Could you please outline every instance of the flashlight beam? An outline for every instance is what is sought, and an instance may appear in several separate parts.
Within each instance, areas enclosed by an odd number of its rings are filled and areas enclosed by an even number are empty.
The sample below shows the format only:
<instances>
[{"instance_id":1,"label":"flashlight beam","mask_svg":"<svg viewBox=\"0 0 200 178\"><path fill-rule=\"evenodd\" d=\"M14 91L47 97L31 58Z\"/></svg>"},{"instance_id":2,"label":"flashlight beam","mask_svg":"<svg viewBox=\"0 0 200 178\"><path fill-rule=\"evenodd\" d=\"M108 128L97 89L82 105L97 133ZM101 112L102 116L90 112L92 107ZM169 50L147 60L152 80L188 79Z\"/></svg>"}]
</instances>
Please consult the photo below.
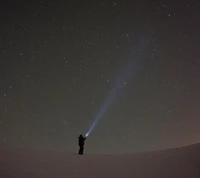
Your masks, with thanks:
<instances>
[{"instance_id":1,"label":"flashlight beam","mask_svg":"<svg viewBox=\"0 0 200 178\"><path fill-rule=\"evenodd\" d=\"M144 43L144 37L143 35L142 42L140 38L140 40L138 44L138 48L133 51L130 56L129 59L128 63L125 65L122 71L122 74L118 77L114 86L108 95L108 96L98 114L94 120L87 133L86 132L86 137L89 136L95 127L104 116L109 108L112 104L117 98L117 97L126 83L132 76L132 75L136 73L136 68L137 70L138 66L137 62L142 60L143 59L145 54L144 55L143 51L147 45L147 43ZM149 42L148 39L147 42ZM133 56L134 53L134 58ZM134 59L136 60L133 60Z\"/></svg>"}]
</instances>

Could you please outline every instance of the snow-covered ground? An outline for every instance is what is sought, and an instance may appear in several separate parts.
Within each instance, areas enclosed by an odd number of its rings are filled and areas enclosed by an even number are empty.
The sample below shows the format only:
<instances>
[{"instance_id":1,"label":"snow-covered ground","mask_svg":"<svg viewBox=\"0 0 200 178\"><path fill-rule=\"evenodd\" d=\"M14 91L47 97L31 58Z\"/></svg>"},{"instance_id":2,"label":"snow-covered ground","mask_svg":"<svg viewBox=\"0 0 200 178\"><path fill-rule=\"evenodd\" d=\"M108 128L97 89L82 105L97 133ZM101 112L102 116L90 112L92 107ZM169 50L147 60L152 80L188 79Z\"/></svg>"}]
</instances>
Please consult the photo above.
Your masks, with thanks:
<instances>
[{"instance_id":1,"label":"snow-covered ground","mask_svg":"<svg viewBox=\"0 0 200 178\"><path fill-rule=\"evenodd\" d=\"M168 150L151 152L134 154L118 155L93 155L88 154L80 156L76 154L71 153L47 151L43 150L19 148L12 149L10 148L0 148L0 178L128 178L196 178L200 178L200 144L196 144L196 145Z\"/></svg>"}]
</instances>

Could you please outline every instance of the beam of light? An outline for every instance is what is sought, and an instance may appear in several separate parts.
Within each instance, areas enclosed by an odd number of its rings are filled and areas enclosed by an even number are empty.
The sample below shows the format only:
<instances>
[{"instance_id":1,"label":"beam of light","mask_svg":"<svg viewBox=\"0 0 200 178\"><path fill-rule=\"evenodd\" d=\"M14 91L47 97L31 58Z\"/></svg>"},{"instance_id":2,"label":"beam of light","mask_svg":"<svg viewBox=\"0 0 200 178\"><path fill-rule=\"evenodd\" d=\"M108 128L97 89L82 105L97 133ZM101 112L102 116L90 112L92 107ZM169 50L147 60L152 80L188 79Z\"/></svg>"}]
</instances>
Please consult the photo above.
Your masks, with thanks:
<instances>
[{"instance_id":1,"label":"beam of light","mask_svg":"<svg viewBox=\"0 0 200 178\"><path fill-rule=\"evenodd\" d=\"M105 115L109 108L113 103L116 100L127 81L136 73L138 66L138 62L142 60L140 59L143 59L145 55L144 53L144 49L148 46L144 41L140 39L139 44L137 44L137 49L133 50L129 57L129 61L127 63L124 67L121 74L117 79L115 84L113 88L112 88L99 112L93 122L86 134L85 136L88 137L90 134L94 129L99 122ZM148 39L147 41L149 42Z\"/></svg>"}]
</instances>

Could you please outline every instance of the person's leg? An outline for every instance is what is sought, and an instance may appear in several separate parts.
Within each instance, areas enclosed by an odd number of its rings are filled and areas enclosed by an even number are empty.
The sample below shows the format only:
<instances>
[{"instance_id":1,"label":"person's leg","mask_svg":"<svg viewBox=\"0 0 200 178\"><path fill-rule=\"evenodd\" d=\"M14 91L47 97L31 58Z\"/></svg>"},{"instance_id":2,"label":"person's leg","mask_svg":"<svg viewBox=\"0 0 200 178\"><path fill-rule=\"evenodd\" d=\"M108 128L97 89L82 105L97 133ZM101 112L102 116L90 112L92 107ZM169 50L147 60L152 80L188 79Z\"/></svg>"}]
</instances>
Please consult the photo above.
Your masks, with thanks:
<instances>
[{"instance_id":1,"label":"person's leg","mask_svg":"<svg viewBox=\"0 0 200 178\"><path fill-rule=\"evenodd\" d=\"M84 152L84 145L82 148L82 155Z\"/></svg>"},{"instance_id":2,"label":"person's leg","mask_svg":"<svg viewBox=\"0 0 200 178\"><path fill-rule=\"evenodd\" d=\"M80 154L83 154L83 149L84 149L82 145L80 148Z\"/></svg>"},{"instance_id":3,"label":"person's leg","mask_svg":"<svg viewBox=\"0 0 200 178\"><path fill-rule=\"evenodd\" d=\"M81 145L79 148L79 154L81 154Z\"/></svg>"}]
</instances>

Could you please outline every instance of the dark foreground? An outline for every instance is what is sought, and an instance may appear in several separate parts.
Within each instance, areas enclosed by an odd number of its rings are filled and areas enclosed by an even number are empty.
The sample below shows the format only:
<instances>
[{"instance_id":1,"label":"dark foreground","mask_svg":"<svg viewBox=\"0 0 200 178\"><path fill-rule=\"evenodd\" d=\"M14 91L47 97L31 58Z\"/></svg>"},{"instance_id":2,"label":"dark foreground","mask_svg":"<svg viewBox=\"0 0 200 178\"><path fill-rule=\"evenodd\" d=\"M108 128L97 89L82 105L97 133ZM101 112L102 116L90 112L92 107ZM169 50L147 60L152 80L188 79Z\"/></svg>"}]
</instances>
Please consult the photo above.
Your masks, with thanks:
<instances>
[{"instance_id":1,"label":"dark foreground","mask_svg":"<svg viewBox=\"0 0 200 178\"><path fill-rule=\"evenodd\" d=\"M47 151L34 149L16 148L1 148L0 153L0 177L3 178L81 178L152 178L200 178L200 144L196 144L191 146L162 151L125 155L87 155L79 156L79 155L60 152Z\"/></svg>"}]
</instances>

